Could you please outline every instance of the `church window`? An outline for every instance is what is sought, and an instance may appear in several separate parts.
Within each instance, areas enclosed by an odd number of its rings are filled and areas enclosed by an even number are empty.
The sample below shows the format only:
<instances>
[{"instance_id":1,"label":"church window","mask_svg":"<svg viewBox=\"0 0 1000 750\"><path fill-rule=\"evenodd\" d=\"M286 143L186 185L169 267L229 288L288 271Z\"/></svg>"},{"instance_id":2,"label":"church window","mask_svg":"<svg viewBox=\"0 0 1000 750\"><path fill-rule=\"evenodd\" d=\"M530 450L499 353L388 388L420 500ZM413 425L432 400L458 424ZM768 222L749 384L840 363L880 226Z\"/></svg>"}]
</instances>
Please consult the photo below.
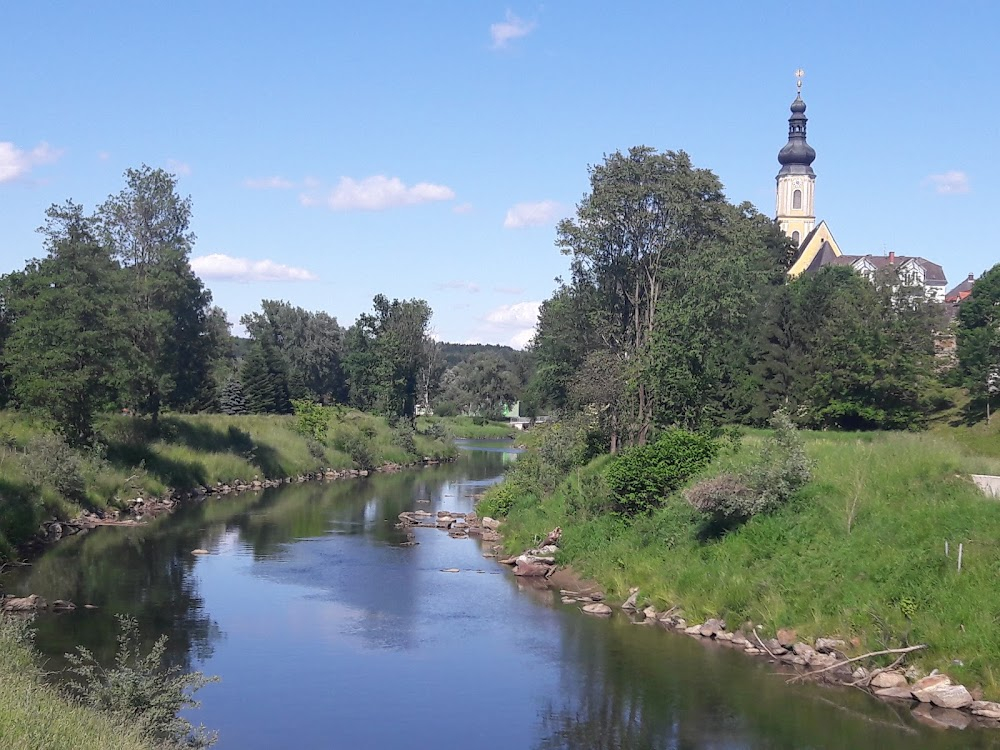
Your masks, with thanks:
<instances>
[{"instance_id":1,"label":"church window","mask_svg":"<svg viewBox=\"0 0 1000 750\"><path fill-rule=\"evenodd\" d=\"M800 239L800 234L797 230L792 233L792 238L793 242L797 245L799 243Z\"/></svg>"},{"instance_id":2,"label":"church window","mask_svg":"<svg viewBox=\"0 0 1000 750\"><path fill-rule=\"evenodd\" d=\"M802 190L796 189L793 194L793 209L802 209Z\"/></svg>"}]
</instances>

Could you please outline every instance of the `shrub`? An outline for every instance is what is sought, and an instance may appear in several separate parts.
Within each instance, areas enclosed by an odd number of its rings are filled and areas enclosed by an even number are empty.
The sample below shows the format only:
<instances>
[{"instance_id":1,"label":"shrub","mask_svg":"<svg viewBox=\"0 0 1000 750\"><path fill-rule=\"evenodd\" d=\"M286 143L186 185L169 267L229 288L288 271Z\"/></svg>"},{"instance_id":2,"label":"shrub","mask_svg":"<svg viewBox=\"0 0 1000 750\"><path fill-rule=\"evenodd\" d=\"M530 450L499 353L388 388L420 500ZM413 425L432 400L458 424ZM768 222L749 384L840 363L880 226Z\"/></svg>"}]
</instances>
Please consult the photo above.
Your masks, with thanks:
<instances>
[{"instance_id":1,"label":"shrub","mask_svg":"<svg viewBox=\"0 0 1000 750\"><path fill-rule=\"evenodd\" d=\"M628 517L648 512L662 503L663 498L676 490L693 475L708 465L718 453L719 444L709 436L680 429L667 430L653 443L628 449L619 454L610 464L607 474L608 483L613 495L615 511Z\"/></svg>"},{"instance_id":2,"label":"shrub","mask_svg":"<svg viewBox=\"0 0 1000 750\"><path fill-rule=\"evenodd\" d=\"M372 438L362 429L344 426L338 433L334 441L335 447L342 452L348 455L359 469L366 470L375 469L376 461Z\"/></svg>"},{"instance_id":3,"label":"shrub","mask_svg":"<svg viewBox=\"0 0 1000 750\"><path fill-rule=\"evenodd\" d=\"M787 412L778 409L771 419L772 435L765 440L759 453L741 475L725 474L700 482L685 492L685 498L696 509L728 523L744 521L758 514L772 512L787 502L810 478L810 467L801 438Z\"/></svg>"},{"instance_id":4,"label":"shrub","mask_svg":"<svg viewBox=\"0 0 1000 750\"><path fill-rule=\"evenodd\" d=\"M114 667L105 669L87 648L77 647L76 653L64 655L70 664L68 690L86 704L135 725L146 738L170 748L205 748L214 743L216 736L200 726L196 728L177 714L182 710L199 706L191 695L207 684L218 681L217 677L206 678L201 672L182 673L179 666L165 668L163 663L167 639L164 635L158 639L146 655L141 654L137 621L131 618L118 616L120 631Z\"/></svg>"},{"instance_id":5,"label":"shrub","mask_svg":"<svg viewBox=\"0 0 1000 750\"><path fill-rule=\"evenodd\" d=\"M596 418L585 413L558 421L537 426L537 452L542 461L560 475L565 473L575 466L581 466L604 451L605 442L596 425Z\"/></svg>"},{"instance_id":6,"label":"shrub","mask_svg":"<svg viewBox=\"0 0 1000 750\"><path fill-rule=\"evenodd\" d=\"M519 489L511 483L504 481L488 489L476 507L477 514L481 517L490 517L497 518L507 516L520 495Z\"/></svg>"},{"instance_id":7,"label":"shrub","mask_svg":"<svg viewBox=\"0 0 1000 750\"><path fill-rule=\"evenodd\" d=\"M415 456L418 454L415 442L415 436L413 427L407 423L403 423L392 430L392 443L410 455Z\"/></svg>"},{"instance_id":8,"label":"shrub","mask_svg":"<svg viewBox=\"0 0 1000 750\"><path fill-rule=\"evenodd\" d=\"M323 442L326 437L329 425L329 415L322 405L306 399L296 399L292 401L292 405L296 419L295 424L296 431L303 435L319 442Z\"/></svg>"},{"instance_id":9,"label":"shrub","mask_svg":"<svg viewBox=\"0 0 1000 750\"><path fill-rule=\"evenodd\" d=\"M83 456L72 448L63 438L54 433L46 432L33 437L28 441L22 461L25 472L31 482L38 486L45 484L52 486L65 498L76 501L85 499L86 483L85 474L86 462Z\"/></svg>"}]
</instances>

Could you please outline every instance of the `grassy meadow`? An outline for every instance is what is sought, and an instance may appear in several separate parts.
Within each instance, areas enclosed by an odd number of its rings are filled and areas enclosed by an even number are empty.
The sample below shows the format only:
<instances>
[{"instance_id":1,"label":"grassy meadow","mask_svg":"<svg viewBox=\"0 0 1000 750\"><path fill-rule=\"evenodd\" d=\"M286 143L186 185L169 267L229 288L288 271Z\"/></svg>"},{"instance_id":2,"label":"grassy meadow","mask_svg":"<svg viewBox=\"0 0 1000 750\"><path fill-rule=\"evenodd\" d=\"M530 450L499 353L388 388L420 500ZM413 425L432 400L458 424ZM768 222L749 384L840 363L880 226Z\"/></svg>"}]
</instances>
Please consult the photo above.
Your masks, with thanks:
<instances>
[{"instance_id":1,"label":"grassy meadow","mask_svg":"<svg viewBox=\"0 0 1000 750\"><path fill-rule=\"evenodd\" d=\"M14 546L33 536L44 519L72 517L82 509L122 508L134 497L163 496L166 492L231 481L289 477L319 469L372 468L388 462L404 464L426 457L445 458L455 454L446 430L435 432L390 426L383 418L344 408L327 408L326 433L319 439L296 431L296 417L281 415L230 416L214 414L163 416L155 431L148 420L124 415L108 415L99 422L97 446L83 451L72 451L41 423L15 411L0 412L0 558L14 554Z\"/></svg>"},{"instance_id":2,"label":"grassy meadow","mask_svg":"<svg viewBox=\"0 0 1000 750\"><path fill-rule=\"evenodd\" d=\"M794 627L801 637L834 636L856 640L855 653L924 642L930 648L910 658L925 669L939 668L970 687L979 686L992 698L1000 698L1000 535L1000 502L983 496L968 477L969 473L1000 474L1000 425L937 429L921 433L802 433L813 465L813 480L776 514L758 516L727 534L716 534L678 493L666 498L662 508L630 522L593 510L595 499L607 492L602 476L610 457L604 456L569 474L554 492L542 498L530 495L516 499L505 526L505 543L513 552L532 545L554 526L563 526L561 561L603 584L612 596L624 597L630 586L640 586L642 597L660 609L679 604L690 622L721 614L733 628L749 620L772 633L779 627ZM739 448L723 452L702 477L745 466L764 432L746 434ZM963 546L962 571L956 569L959 544Z\"/></svg>"}]
</instances>

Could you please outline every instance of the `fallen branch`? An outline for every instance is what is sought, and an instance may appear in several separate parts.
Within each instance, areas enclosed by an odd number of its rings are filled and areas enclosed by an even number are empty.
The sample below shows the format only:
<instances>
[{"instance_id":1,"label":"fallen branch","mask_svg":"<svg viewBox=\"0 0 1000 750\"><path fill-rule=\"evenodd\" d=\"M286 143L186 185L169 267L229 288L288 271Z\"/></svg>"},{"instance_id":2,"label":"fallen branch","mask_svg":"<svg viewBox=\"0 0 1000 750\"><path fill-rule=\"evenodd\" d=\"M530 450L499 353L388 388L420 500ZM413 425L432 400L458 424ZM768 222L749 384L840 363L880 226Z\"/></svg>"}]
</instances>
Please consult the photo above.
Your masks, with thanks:
<instances>
[{"instance_id":1,"label":"fallen branch","mask_svg":"<svg viewBox=\"0 0 1000 750\"><path fill-rule=\"evenodd\" d=\"M753 630L754 635L761 647L773 658L777 659L778 657L770 651L760 638L756 630Z\"/></svg>"},{"instance_id":2,"label":"fallen branch","mask_svg":"<svg viewBox=\"0 0 1000 750\"><path fill-rule=\"evenodd\" d=\"M875 669L871 671L868 675L851 683L852 686L859 686L868 687L872 679L878 675L887 671L891 671L901 664L905 657L905 654L900 654L889 666Z\"/></svg>"},{"instance_id":3,"label":"fallen branch","mask_svg":"<svg viewBox=\"0 0 1000 750\"><path fill-rule=\"evenodd\" d=\"M811 677L846 665L853 662L872 657L890 654L903 654L927 648L927 644L921 644L897 649L889 649L868 653L842 661L827 667L791 678L788 682L792 682L805 677Z\"/></svg>"}]
</instances>

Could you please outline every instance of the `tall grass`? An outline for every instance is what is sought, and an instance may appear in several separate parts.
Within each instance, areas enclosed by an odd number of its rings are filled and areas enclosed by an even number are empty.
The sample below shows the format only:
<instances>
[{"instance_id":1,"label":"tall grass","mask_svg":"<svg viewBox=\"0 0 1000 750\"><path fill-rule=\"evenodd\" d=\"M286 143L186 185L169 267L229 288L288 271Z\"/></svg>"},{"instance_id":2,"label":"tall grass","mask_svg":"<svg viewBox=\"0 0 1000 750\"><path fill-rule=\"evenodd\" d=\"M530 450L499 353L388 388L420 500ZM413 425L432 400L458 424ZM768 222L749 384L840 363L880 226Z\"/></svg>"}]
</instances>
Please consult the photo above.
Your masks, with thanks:
<instances>
[{"instance_id":1,"label":"tall grass","mask_svg":"<svg viewBox=\"0 0 1000 750\"><path fill-rule=\"evenodd\" d=\"M70 702L45 683L41 671L35 662L30 646L25 642L22 625L0 615L0 743L5 750L145 750L152 750L124 720L117 720Z\"/></svg>"},{"instance_id":2,"label":"tall grass","mask_svg":"<svg viewBox=\"0 0 1000 750\"><path fill-rule=\"evenodd\" d=\"M990 696L1000 696L1000 639L995 638L1000 609L1000 504L983 496L965 474L993 467L996 458L969 448L978 444L949 433L807 434L806 450L815 464L813 481L787 505L772 515L760 516L716 539L707 534L703 518L675 494L661 509L628 523L610 515L588 513L580 488L594 488L587 476L598 470L596 463L575 472L545 501L518 500L507 522L506 541L513 548L524 548L557 524L564 527L562 559L603 583L614 594L622 595L635 585L657 606L680 604L691 620L720 615L735 625L749 620L771 630L793 626L804 637L831 635L858 639L860 650L925 642L931 647L916 658L927 669L940 668L970 686L981 685ZM715 463L710 474L741 465L750 451L746 448ZM964 551L962 573L957 570L957 549L961 542Z\"/></svg>"}]
</instances>

